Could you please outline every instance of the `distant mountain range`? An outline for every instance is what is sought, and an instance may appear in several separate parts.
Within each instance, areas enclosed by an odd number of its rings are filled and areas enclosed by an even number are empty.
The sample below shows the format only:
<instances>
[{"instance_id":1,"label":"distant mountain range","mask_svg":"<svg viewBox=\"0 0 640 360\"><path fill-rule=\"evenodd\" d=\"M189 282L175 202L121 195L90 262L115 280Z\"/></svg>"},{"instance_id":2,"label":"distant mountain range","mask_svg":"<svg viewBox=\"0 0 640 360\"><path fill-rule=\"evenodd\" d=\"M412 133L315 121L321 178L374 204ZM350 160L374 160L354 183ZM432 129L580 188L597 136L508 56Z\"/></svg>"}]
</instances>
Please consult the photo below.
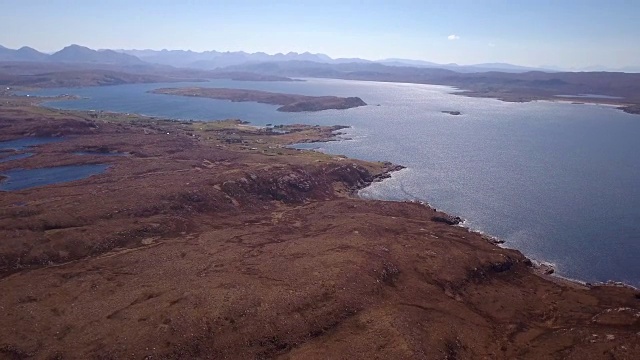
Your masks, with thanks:
<instances>
[{"instance_id":1,"label":"distant mountain range","mask_svg":"<svg viewBox=\"0 0 640 360\"><path fill-rule=\"evenodd\" d=\"M323 64L345 64L349 63L368 64L381 64L387 66L444 69L462 73L502 72L511 73L522 73L532 71L558 72L567 70L551 67L538 68L527 67L504 63L487 63L471 65L441 64L419 60L393 58L373 61L359 58L338 58L334 59L324 54L306 52L302 53L290 52L285 54L279 53L271 55L263 52L249 53L241 51L235 52L223 52L213 51L196 52L188 50L111 50L107 49L95 50L79 45L70 45L59 51L52 54L46 54L26 46L16 50L0 46L0 61L9 62L41 62L103 64L127 66L159 65L202 70L213 70L233 66L263 63L293 61L313 62ZM571 69L575 71L607 71L640 72L640 67L628 67L620 69L613 69L601 67L594 67L583 69Z\"/></svg>"},{"instance_id":2,"label":"distant mountain range","mask_svg":"<svg viewBox=\"0 0 640 360\"><path fill-rule=\"evenodd\" d=\"M212 69L252 62L288 61L293 60L320 62L327 62L333 60L325 54L312 54L307 52L300 54L292 52L285 54L280 54L271 55L261 52L254 53L238 52L223 52L213 51L198 52L179 50L163 50L159 51L151 50L114 50L121 53L137 57L145 62L180 67L185 67L201 69Z\"/></svg>"},{"instance_id":3,"label":"distant mountain range","mask_svg":"<svg viewBox=\"0 0 640 360\"><path fill-rule=\"evenodd\" d=\"M439 64L427 61L404 59L387 59L375 61L357 58L338 58L334 59L324 54L306 52L302 53L290 52L286 54L279 53L271 55L263 52L249 53L241 51L235 52L227 52L209 51L199 52L180 50L111 50L107 49L95 50L79 45L70 45L59 51L52 54L46 54L29 47L25 47L15 50L0 46L0 61L27 62L93 63L98 64L127 65L137 65L152 64L203 70L212 70L232 66L256 63L292 61L304 61L328 64L363 63L377 63L389 66L430 68L446 69L464 73L495 71L510 72L523 72L542 69L526 67L508 64L483 64L464 66L453 64Z\"/></svg>"},{"instance_id":4,"label":"distant mountain range","mask_svg":"<svg viewBox=\"0 0 640 360\"><path fill-rule=\"evenodd\" d=\"M640 114L640 75L620 72L578 72L536 71L530 68L500 63L493 63L462 66L455 64L437 64L424 61L403 59L388 59L377 61L361 59L334 59L322 54L300 53L275 54L236 52L210 52L134 50L125 52L110 50L94 50L76 45L71 45L53 54L44 54L27 47L15 50L0 47L0 85L10 87L41 87L96 86L135 83L201 81L212 79L229 79L253 81L293 81L297 78L323 78L444 85L465 90L465 95L494 98L510 101L524 101L557 99L557 95L569 95L592 94L608 96L607 102L625 106L624 111ZM581 97L570 101L584 101Z\"/></svg>"},{"instance_id":5,"label":"distant mountain range","mask_svg":"<svg viewBox=\"0 0 640 360\"><path fill-rule=\"evenodd\" d=\"M43 61L47 59L49 55L39 52L32 48L26 46L16 50L9 49L2 46L0 46L0 61Z\"/></svg>"},{"instance_id":6,"label":"distant mountain range","mask_svg":"<svg viewBox=\"0 0 640 360\"><path fill-rule=\"evenodd\" d=\"M358 58L338 58L334 59L324 54L306 52L302 53L290 52L286 54L279 53L272 55L261 52L254 53L238 52L222 52L212 51L198 52L178 50L115 50L115 51L134 56L144 61L151 63L208 70L251 63L294 61L306 61L330 64L359 63L378 63L391 66L438 68L462 72L481 72L494 71L511 72L544 71L544 69L518 66L504 63L482 64L466 66L454 64L439 64L427 61L404 59L387 59L375 61Z\"/></svg>"},{"instance_id":7,"label":"distant mountain range","mask_svg":"<svg viewBox=\"0 0 640 360\"><path fill-rule=\"evenodd\" d=\"M77 45L70 45L57 52L50 54L41 53L34 49L29 47L25 47L15 50L0 46L0 61L25 62L49 62L72 63L88 63L103 64L128 65L145 64L145 62L134 56L111 50L93 50L89 48Z\"/></svg>"}]
</instances>

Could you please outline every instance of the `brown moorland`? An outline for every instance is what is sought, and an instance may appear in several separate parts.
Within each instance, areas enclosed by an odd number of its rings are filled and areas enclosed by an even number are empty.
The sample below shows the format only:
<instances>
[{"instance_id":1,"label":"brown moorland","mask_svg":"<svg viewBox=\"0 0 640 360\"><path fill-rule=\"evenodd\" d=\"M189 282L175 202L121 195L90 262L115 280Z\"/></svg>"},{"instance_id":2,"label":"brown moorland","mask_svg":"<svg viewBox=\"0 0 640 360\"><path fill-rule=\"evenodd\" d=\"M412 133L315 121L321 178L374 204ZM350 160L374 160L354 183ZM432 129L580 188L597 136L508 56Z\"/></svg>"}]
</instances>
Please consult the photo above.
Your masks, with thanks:
<instances>
[{"instance_id":1,"label":"brown moorland","mask_svg":"<svg viewBox=\"0 0 640 360\"><path fill-rule=\"evenodd\" d=\"M449 216L422 204L366 200L352 196L354 190L385 176L394 166L286 148L285 144L331 139L335 127L285 126L282 133L250 127L236 121L202 123L178 122L120 114L59 111L35 107L26 98L0 98L0 141L33 136L63 136L65 141L33 147L34 157L0 163L0 172L18 166L25 168L74 164L109 163L107 172L79 181L1 193L0 201L0 359L105 359L128 358L169 359L327 358L338 359L551 359L631 359L640 357L640 294L632 288L611 286L581 286L537 274L521 252L498 247L480 235L442 221ZM73 155L77 151L116 152L126 156Z\"/></svg>"}]
</instances>

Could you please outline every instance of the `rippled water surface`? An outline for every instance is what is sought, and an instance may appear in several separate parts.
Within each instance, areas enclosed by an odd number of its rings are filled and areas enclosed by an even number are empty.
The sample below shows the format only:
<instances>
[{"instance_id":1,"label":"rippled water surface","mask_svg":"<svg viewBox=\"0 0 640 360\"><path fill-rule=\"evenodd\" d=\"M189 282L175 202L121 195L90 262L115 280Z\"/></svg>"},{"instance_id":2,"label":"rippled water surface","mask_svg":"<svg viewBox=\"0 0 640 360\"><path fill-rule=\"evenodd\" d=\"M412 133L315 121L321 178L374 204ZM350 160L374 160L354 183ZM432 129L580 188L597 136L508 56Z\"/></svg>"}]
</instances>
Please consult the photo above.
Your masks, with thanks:
<instances>
[{"instance_id":1,"label":"rippled water surface","mask_svg":"<svg viewBox=\"0 0 640 360\"><path fill-rule=\"evenodd\" d=\"M108 167L108 165L98 164L91 164L87 165L77 165L30 169L24 169L18 168L2 172L0 175L7 176L0 183L0 190L5 191L12 191L25 189L42 186L68 182L83 179L104 172Z\"/></svg>"},{"instance_id":2,"label":"rippled water surface","mask_svg":"<svg viewBox=\"0 0 640 360\"><path fill-rule=\"evenodd\" d=\"M376 184L362 192L364 196L388 199L421 199L438 208L465 218L470 227L504 239L507 246L519 249L530 257L555 263L561 275L588 281L619 280L640 287L640 117L602 106L538 102L521 104L453 95L451 88L425 85L311 79L305 82L241 82L218 80L210 83L125 85L112 87L47 90L34 95L76 94L88 99L50 103L49 106L72 109L120 111L175 118L200 120L238 118L260 125L271 123L343 124L353 126L346 131L350 141L308 144L303 147L370 160L388 160L409 167L382 183ZM370 106L346 110L332 110L315 113L282 113L275 111L276 106L145 93L149 89L178 86L234 87L313 95L359 96ZM463 115L455 116L441 111L460 111Z\"/></svg>"}]
</instances>

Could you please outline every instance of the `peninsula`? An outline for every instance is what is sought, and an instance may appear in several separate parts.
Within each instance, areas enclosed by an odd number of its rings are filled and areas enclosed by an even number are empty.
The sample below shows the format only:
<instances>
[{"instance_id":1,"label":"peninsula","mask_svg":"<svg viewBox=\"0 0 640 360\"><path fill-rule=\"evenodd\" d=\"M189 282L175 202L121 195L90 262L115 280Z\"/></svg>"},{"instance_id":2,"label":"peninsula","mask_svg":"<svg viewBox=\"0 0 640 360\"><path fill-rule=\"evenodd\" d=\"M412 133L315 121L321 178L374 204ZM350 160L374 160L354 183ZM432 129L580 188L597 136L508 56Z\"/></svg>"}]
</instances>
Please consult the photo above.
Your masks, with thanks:
<instances>
[{"instance_id":1,"label":"peninsula","mask_svg":"<svg viewBox=\"0 0 640 360\"><path fill-rule=\"evenodd\" d=\"M619 109L632 114L640 114L640 73L590 72L552 72L532 71L521 73L508 73L496 71L462 73L444 69L401 66L387 66L382 64L366 63L336 64L307 63L303 64L282 62L275 64L249 63L227 68L227 70L255 72L264 74L295 77L334 78L338 79L443 85L458 88L457 95L472 97L493 98L510 102L525 102L541 100L562 100L614 105ZM594 97L584 97L585 94L597 95ZM557 95L574 95L561 98Z\"/></svg>"},{"instance_id":2,"label":"peninsula","mask_svg":"<svg viewBox=\"0 0 640 360\"><path fill-rule=\"evenodd\" d=\"M572 284L540 273L521 252L496 246L495 241L455 225L460 220L420 203L367 200L352 196L356 190L385 177L399 166L288 148L287 144L331 139L340 127L286 125L276 130L249 126L238 120L210 122L179 122L128 114L55 110L37 107L33 98L0 96L0 142L35 137L63 137L58 141L29 148L30 157L0 163L0 175L9 170L92 164L108 164L107 171L81 180L3 192L0 200L0 358L19 359L129 358L180 359L205 358L264 359L268 358L441 359L639 358L640 292L624 286Z\"/></svg>"},{"instance_id":3,"label":"peninsula","mask_svg":"<svg viewBox=\"0 0 640 360\"><path fill-rule=\"evenodd\" d=\"M223 100L228 100L234 102L255 102L276 105L282 105L277 110L283 112L312 112L333 109L347 109L367 105L363 100L358 97L315 96L309 96L293 94L276 93L263 91L242 89L224 88L215 88L190 87L186 88L161 88L150 91L151 93L183 96L200 97Z\"/></svg>"}]
</instances>

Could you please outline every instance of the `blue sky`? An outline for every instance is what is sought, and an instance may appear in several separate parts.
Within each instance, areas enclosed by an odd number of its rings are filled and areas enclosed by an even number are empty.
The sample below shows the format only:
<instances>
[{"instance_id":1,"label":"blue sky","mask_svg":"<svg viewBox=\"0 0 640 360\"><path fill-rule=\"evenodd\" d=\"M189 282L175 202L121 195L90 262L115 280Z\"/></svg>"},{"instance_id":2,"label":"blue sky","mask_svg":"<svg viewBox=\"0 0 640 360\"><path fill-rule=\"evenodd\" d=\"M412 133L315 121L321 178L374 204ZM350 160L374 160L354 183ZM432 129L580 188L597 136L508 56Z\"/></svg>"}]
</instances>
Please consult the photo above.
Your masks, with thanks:
<instances>
[{"instance_id":1,"label":"blue sky","mask_svg":"<svg viewBox=\"0 0 640 360\"><path fill-rule=\"evenodd\" d=\"M395 58L419 59L443 63L468 64L490 62L505 62L531 66L552 65L567 68L580 68L597 65L615 68L640 65L640 0L537 0L361 1L340 0L308 1L281 1L127 0L0 0L0 45L11 48L27 45L42 51L51 52L73 43L95 48L177 49L264 52L270 53L296 51L322 52L334 57L358 57L370 59Z\"/></svg>"}]
</instances>

